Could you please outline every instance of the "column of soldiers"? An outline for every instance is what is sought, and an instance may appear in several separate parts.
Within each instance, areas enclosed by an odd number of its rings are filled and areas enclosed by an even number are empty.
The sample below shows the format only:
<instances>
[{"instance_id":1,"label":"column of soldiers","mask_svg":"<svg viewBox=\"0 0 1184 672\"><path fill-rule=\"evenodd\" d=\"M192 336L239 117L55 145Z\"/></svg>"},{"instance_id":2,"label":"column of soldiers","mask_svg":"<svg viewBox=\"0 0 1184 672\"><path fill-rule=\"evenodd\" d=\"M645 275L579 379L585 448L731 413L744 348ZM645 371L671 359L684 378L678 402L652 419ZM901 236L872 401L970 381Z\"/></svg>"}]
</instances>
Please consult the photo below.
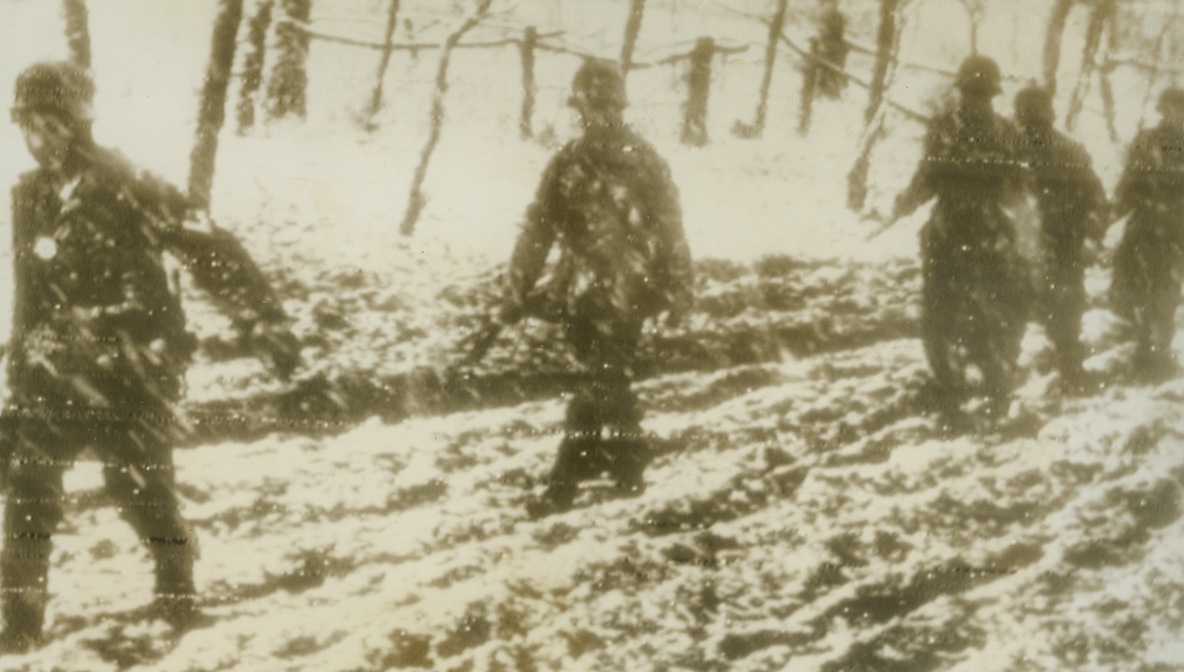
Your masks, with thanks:
<instances>
[{"instance_id":1,"label":"column of soldiers","mask_svg":"<svg viewBox=\"0 0 1184 672\"><path fill-rule=\"evenodd\" d=\"M908 187L895 200L893 219L905 216L932 199L937 199L921 234L922 270L922 342L932 373L936 404L945 424L957 430L974 425L962 407L976 389L966 377L970 365L977 369L984 413L989 423L1008 416L1020 347L1028 319L1034 312L1053 344L1063 387L1072 393L1096 389L1098 382L1083 367L1086 351L1080 336L1087 299L1084 280L1088 246L1099 247L1110 223L1121 216L1129 219L1114 257L1111 302L1130 325L1135 341L1134 374L1148 380L1173 372L1171 347L1184 263L1184 91L1169 87L1159 99L1160 125L1135 138L1112 208L1084 147L1055 130L1052 95L1037 86L1026 87L1015 98L1015 124L994 112L992 100L1002 92L1000 71L993 59L976 55L965 60L957 75L958 104L930 121L924 143L924 156ZM1040 258L1033 269L1020 252L1018 221L1028 197L1034 197L1039 218Z\"/></svg>"},{"instance_id":2,"label":"column of soldiers","mask_svg":"<svg viewBox=\"0 0 1184 672\"><path fill-rule=\"evenodd\" d=\"M15 303L7 372L10 397L4 413L4 543L0 558L0 651L25 651L39 643L47 600L51 539L63 513L63 473L88 446L102 459L107 489L155 559L155 612L180 632L202 623L192 574L198 546L192 529L179 512L171 449L187 430L177 409L184 372L195 347L163 257L175 254L233 320L242 338L283 378L300 365L299 347L276 293L237 240L205 219L182 193L95 144L91 134L93 86L85 73L69 63L36 64L18 77L13 114L39 167L22 177L13 192ZM506 325L530 316L557 322L586 374L572 394L548 487L526 507L533 517L571 508L581 481L608 473L626 496L641 493L651 452L632 382L636 350L646 319L677 323L691 307L693 276L676 187L661 156L624 123L625 81L615 64L589 60L575 73L570 101L584 133L557 153L546 168L510 261L497 321ZM1082 380L1083 247L1101 237L1110 218L1106 197L1083 149L1052 129L1051 96L1033 88L1016 98L1018 127L993 112L991 100L1001 92L999 70L991 59L971 57L959 72L960 105L933 121L925 141L925 157L894 210L901 217L934 197L938 199L923 233L922 342L950 418L973 391L964 371L969 364L980 370L988 415L1003 416L1009 404L1021 338L1031 304L1040 305L1065 381ZM1162 125L1138 137L1117 194L1117 214L1130 217L1115 259L1114 294L1135 328L1140 371L1167 367L1184 257L1184 92L1172 88L1161 98ZM1043 290L1036 296L1018 254L1014 212L1025 193L1037 195L1046 255Z\"/></svg>"}]
</instances>

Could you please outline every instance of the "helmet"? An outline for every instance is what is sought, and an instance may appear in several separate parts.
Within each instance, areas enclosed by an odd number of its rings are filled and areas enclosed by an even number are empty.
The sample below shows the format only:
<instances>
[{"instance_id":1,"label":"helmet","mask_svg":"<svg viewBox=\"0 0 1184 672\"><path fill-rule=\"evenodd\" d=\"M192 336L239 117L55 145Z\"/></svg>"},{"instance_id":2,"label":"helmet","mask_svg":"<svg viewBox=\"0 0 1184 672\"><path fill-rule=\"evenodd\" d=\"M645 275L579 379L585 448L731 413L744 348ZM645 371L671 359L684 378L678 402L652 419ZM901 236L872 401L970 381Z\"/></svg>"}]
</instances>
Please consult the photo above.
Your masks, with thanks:
<instances>
[{"instance_id":1,"label":"helmet","mask_svg":"<svg viewBox=\"0 0 1184 672\"><path fill-rule=\"evenodd\" d=\"M40 110L53 110L62 113L75 122L93 122L93 107L94 85L90 77L84 69L72 62L39 62L25 69L16 79L13 113Z\"/></svg>"},{"instance_id":2,"label":"helmet","mask_svg":"<svg viewBox=\"0 0 1184 672\"><path fill-rule=\"evenodd\" d=\"M1157 111L1163 114L1174 112L1178 114L1184 113L1184 89L1177 87L1169 87L1163 91L1160 95L1157 106Z\"/></svg>"},{"instance_id":3,"label":"helmet","mask_svg":"<svg viewBox=\"0 0 1184 672\"><path fill-rule=\"evenodd\" d=\"M577 70L572 83L572 96L568 102L574 106L586 106L597 109L610 109L619 111L625 108L627 104L624 78L619 67L612 61L589 59Z\"/></svg>"},{"instance_id":4,"label":"helmet","mask_svg":"<svg viewBox=\"0 0 1184 672\"><path fill-rule=\"evenodd\" d=\"M957 74L956 85L962 92L995 95L1002 93L1000 68L992 58L980 55L972 55L962 63Z\"/></svg>"},{"instance_id":5,"label":"helmet","mask_svg":"<svg viewBox=\"0 0 1184 672\"><path fill-rule=\"evenodd\" d=\"M1055 114L1053 108L1053 97L1047 89L1031 84L1016 95L1014 103L1016 120L1025 125L1035 123L1052 123L1055 119Z\"/></svg>"}]
</instances>

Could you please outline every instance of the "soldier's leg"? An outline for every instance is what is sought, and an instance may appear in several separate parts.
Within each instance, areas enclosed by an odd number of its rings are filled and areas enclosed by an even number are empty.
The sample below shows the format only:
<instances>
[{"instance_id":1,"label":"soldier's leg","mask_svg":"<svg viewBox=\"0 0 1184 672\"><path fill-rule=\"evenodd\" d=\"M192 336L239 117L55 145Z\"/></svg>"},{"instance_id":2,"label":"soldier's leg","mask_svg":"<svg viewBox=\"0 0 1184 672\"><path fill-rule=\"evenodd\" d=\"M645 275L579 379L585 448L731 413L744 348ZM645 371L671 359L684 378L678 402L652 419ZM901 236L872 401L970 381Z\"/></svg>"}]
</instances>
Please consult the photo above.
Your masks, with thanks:
<instances>
[{"instance_id":1,"label":"soldier's leg","mask_svg":"<svg viewBox=\"0 0 1184 672\"><path fill-rule=\"evenodd\" d=\"M952 358L956 342L956 305L949 286L943 281L927 278L922 294L921 336L925 353L936 386L942 399L953 408L961 403L964 385L954 366Z\"/></svg>"},{"instance_id":2,"label":"soldier's leg","mask_svg":"<svg viewBox=\"0 0 1184 672\"><path fill-rule=\"evenodd\" d=\"M978 302L979 308L974 321L979 327L967 336L969 356L982 373L984 393L987 399L987 411L991 416L1000 417L1006 415L1010 405L1022 340L1026 324L1021 307L1015 303L1016 297L1006 294L999 294L990 299Z\"/></svg>"},{"instance_id":3,"label":"soldier's leg","mask_svg":"<svg viewBox=\"0 0 1184 672\"><path fill-rule=\"evenodd\" d=\"M1149 346L1148 366L1156 376L1166 376L1171 374L1175 364L1172 348L1175 332L1175 317L1180 297L1178 286L1164 288L1155 294L1148 320Z\"/></svg>"},{"instance_id":4,"label":"soldier's leg","mask_svg":"<svg viewBox=\"0 0 1184 672\"><path fill-rule=\"evenodd\" d=\"M40 640L48 596L48 572L53 533L63 517L64 490L62 476L73 456L81 447L70 428L59 425L55 427L38 419L22 418L17 424L8 472L7 497L4 513L4 544L0 559L0 584L2 591L0 610L4 624L0 647L9 652L28 650Z\"/></svg>"},{"instance_id":5,"label":"soldier's leg","mask_svg":"<svg viewBox=\"0 0 1184 672\"><path fill-rule=\"evenodd\" d=\"M155 563L155 591L158 606L164 617L176 626L185 626L194 613L196 592L192 567L197 555L197 543L192 529L182 515L175 487L175 478L171 447L162 438L164 433L137 422L126 422L110 433L96 448L105 462L103 473L108 492L120 507L121 515L133 528L150 551Z\"/></svg>"},{"instance_id":6,"label":"soldier's leg","mask_svg":"<svg viewBox=\"0 0 1184 672\"><path fill-rule=\"evenodd\" d=\"M603 425L603 420L592 389L584 388L577 391L569 403L564 424L564 436L560 443L556 460L548 478L548 486L543 496L547 503L560 511L568 509L574 500L579 483L583 480L594 477L602 470L603 461L600 449L600 436Z\"/></svg>"},{"instance_id":7,"label":"soldier's leg","mask_svg":"<svg viewBox=\"0 0 1184 672\"><path fill-rule=\"evenodd\" d=\"M650 448L641 428L642 412L636 395L631 388L631 371L641 332L641 322L627 319L613 321L611 330L600 340L594 368L597 373L593 385L599 405L605 434L602 447L607 463L606 467L620 489L629 494L641 494L645 487L643 473L650 459Z\"/></svg>"},{"instance_id":8,"label":"soldier's leg","mask_svg":"<svg viewBox=\"0 0 1184 672\"><path fill-rule=\"evenodd\" d=\"M629 494L640 494L645 490L644 471L650 460L650 448L641 428L641 413L636 394L631 390L628 377L623 373L603 379L599 384L604 389L603 414L605 421L605 435L602 447L606 460L607 469L619 488Z\"/></svg>"},{"instance_id":9,"label":"soldier's leg","mask_svg":"<svg viewBox=\"0 0 1184 672\"><path fill-rule=\"evenodd\" d=\"M1058 368L1064 380L1069 381L1080 377L1086 349L1081 341L1081 323L1086 301L1083 268L1073 260L1060 263L1054 271L1045 310L1048 335L1055 348Z\"/></svg>"}]
</instances>

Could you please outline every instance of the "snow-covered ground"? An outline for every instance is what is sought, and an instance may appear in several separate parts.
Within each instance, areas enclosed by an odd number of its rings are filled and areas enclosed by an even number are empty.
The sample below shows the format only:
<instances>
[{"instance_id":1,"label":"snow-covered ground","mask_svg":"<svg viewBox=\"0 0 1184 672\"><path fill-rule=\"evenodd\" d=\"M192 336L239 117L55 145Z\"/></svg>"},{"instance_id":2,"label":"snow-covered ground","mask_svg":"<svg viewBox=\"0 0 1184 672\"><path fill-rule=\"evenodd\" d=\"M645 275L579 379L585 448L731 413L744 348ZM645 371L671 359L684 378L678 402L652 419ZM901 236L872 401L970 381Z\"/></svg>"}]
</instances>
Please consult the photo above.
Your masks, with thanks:
<instances>
[{"instance_id":1,"label":"snow-covered ground","mask_svg":"<svg viewBox=\"0 0 1184 672\"><path fill-rule=\"evenodd\" d=\"M1017 398L1017 422L1002 432L951 439L925 415L924 360L916 338L916 234L923 212L870 243L863 238L875 225L846 210L846 177L862 127L862 94L819 104L809 136L795 134L797 77L787 60L777 70L764 140L735 139L729 127L752 118L760 72L760 48L717 62L707 148L678 145L682 71L668 66L630 75L631 120L672 164L699 270L699 306L682 329L656 335L647 347L655 374L638 385L659 450L645 495L623 500L593 483L572 512L536 523L525 519L522 503L550 467L565 400L540 388L462 403L429 389L421 374L443 367L489 297L488 279L507 254L549 154L575 131L563 102L576 59L555 54L539 58L538 142L518 139L519 63L514 49L456 53L442 138L426 186L429 202L414 238L396 233L426 127L433 54L395 56L377 132L367 134L353 120L371 88L377 53L317 42L311 50L309 118L221 136L213 215L242 237L284 291L313 368L336 380L397 380L409 388L383 399L399 408L363 407L372 418L315 433L289 415L259 438L232 440L214 428L205 444L178 453L182 496L203 545L197 580L213 624L176 642L137 609L152 598L149 559L103 497L97 465L80 463L67 482L73 502L54 554L47 646L29 656L0 660L2 670L522 670L1184 670L1184 381L1138 387L1122 375L1128 352L1103 304L1105 269L1091 270L1087 337L1110 384L1096 396L1072 399L1056 393L1047 342L1033 326L1023 356L1031 372ZM215 3L204 0L90 0L100 142L183 184ZM250 362L217 354L218 319L197 301L189 309L192 324L211 346L191 372L191 410L268 408L279 386ZM699 34L760 43L764 31L711 2L652 2L638 54L653 59ZM29 61L65 56L57 2L0 0L0 82L10 82ZM625 2L519 3L498 21L566 27L570 44L614 56ZM980 38L1009 72L1035 76L1046 2L992 1ZM954 67L966 51L964 15L955 3L924 0L908 18L904 57ZM911 175L921 128L895 116L873 158L871 204L883 210ZM530 323L502 338L479 373L487 380L562 363L550 332ZM382 4L374 0L325 0L314 18L325 31L375 39L381 32ZM1099 117L1086 113L1080 132L1108 185L1117 178L1123 148L1108 141ZM0 184L30 167L15 128L0 124ZM1120 136L1130 138L1143 112L1140 82L1118 78ZM937 93L937 80L901 71L891 95L920 110ZM870 43L876 7L868 2L851 8L854 37ZM432 17L448 14L425 0L403 4L429 40ZM1079 54L1084 17L1073 14L1064 53ZM733 3L747 11L767 11L763 2Z\"/></svg>"}]
</instances>

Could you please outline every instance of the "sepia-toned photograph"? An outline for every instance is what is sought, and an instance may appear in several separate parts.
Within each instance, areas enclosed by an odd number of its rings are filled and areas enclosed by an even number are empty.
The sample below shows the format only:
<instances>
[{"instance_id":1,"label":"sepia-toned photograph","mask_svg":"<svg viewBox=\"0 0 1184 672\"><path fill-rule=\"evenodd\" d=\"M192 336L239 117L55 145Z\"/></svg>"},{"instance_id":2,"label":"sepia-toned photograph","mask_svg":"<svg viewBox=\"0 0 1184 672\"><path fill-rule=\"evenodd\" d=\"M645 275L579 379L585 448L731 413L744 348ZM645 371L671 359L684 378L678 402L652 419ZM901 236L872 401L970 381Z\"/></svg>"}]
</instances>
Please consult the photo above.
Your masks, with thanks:
<instances>
[{"instance_id":1,"label":"sepia-toned photograph","mask_svg":"<svg viewBox=\"0 0 1184 672\"><path fill-rule=\"evenodd\" d=\"M1184 0L0 0L0 92L11 112L0 133L0 672L384 672L398 669L460 672L1184 672L1184 310Z\"/></svg>"}]
</instances>

